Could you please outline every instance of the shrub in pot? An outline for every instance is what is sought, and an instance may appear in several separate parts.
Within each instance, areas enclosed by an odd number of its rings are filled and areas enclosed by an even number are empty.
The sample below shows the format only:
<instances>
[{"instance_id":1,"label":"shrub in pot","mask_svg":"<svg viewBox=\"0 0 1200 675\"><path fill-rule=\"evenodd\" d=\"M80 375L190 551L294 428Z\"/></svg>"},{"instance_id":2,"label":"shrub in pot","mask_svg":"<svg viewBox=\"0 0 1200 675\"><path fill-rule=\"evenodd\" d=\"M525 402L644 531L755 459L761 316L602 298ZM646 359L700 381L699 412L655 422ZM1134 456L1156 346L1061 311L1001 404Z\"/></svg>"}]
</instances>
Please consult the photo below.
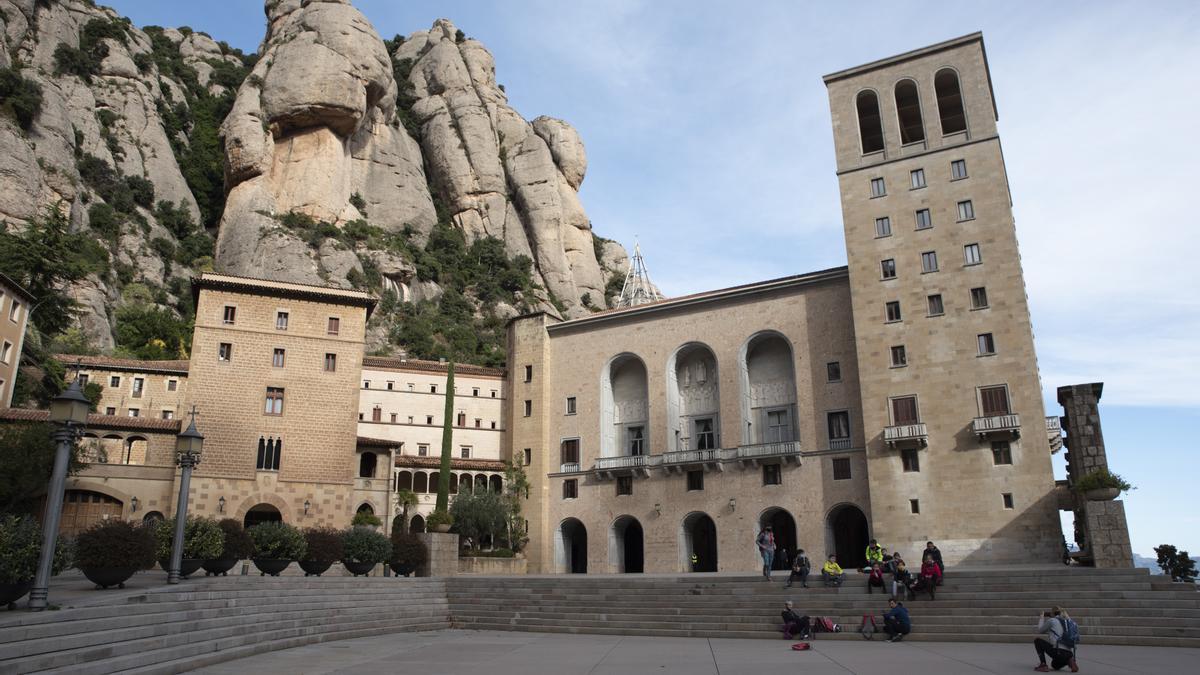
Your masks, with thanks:
<instances>
[{"instance_id":1,"label":"shrub in pot","mask_svg":"<svg viewBox=\"0 0 1200 675\"><path fill-rule=\"evenodd\" d=\"M15 602L28 593L34 581L42 544L42 528L34 518L3 514L0 518L0 605L7 605L9 609L15 608ZM57 574L68 565L68 543L61 536L57 542L51 574Z\"/></svg>"},{"instance_id":2,"label":"shrub in pot","mask_svg":"<svg viewBox=\"0 0 1200 675\"><path fill-rule=\"evenodd\" d=\"M454 521L452 516L446 511L439 511L435 510L426 520L426 526L431 531L443 533L448 532Z\"/></svg>"},{"instance_id":3,"label":"shrub in pot","mask_svg":"<svg viewBox=\"0 0 1200 675\"><path fill-rule=\"evenodd\" d=\"M428 549L424 543L419 537L412 533L398 529L393 532L391 539L392 551L390 565L393 571L398 575L407 577L414 572L428 560Z\"/></svg>"},{"instance_id":4,"label":"shrub in pot","mask_svg":"<svg viewBox=\"0 0 1200 675\"><path fill-rule=\"evenodd\" d=\"M224 543L224 534L217 522L211 519L193 516L189 516L186 520L184 530L184 543L180 571L181 577L186 577L198 570L205 560L219 558L222 554ZM155 526L157 560L164 571L169 571L175 530L175 520L171 519L158 522Z\"/></svg>"},{"instance_id":5,"label":"shrub in pot","mask_svg":"<svg viewBox=\"0 0 1200 675\"><path fill-rule=\"evenodd\" d=\"M306 554L299 562L300 567L304 570L306 576L312 575L319 576L326 571L335 562L343 559L343 532L330 527L318 527L314 528L306 528L303 532L306 542Z\"/></svg>"},{"instance_id":6,"label":"shrub in pot","mask_svg":"<svg viewBox=\"0 0 1200 675\"><path fill-rule=\"evenodd\" d=\"M306 542L303 534L296 528L281 522L264 522L251 527L247 531L254 545L253 562L263 575L277 576L294 560L304 559L306 551Z\"/></svg>"},{"instance_id":7,"label":"shrub in pot","mask_svg":"<svg viewBox=\"0 0 1200 675\"><path fill-rule=\"evenodd\" d=\"M253 553L253 543L239 520L227 518L220 520L217 524L223 534L223 543L222 552L218 557L205 560L202 565L207 574L226 576L228 571L234 567L239 560L250 557Z\"/></svg>"},{"instance_id":8,"label":"shrub in pot","mask_svg":"<svg viewBox=\"0 0 1200 675\"><path fill-rule=\"evenodd\" d=\"M75 541L75 564L87 578L99 588L107 588L113 586L124 587L124 583L137 571L151 568L155 564L156 543L155 534L151 526L137 526L125 521L114 519L97 524L79 534Z\"/></svg>"},{"instance_id":9,"label":"shrub in pot","mask_svg":"<svg viewBox=\"0 0 1200 675\"><path fill-rule=\"evenodd\" d=\"M1135 488L1119 475L1109 472L1105 467L1087 474L1074 483L1073 488L1084 495L1086 499L1094 501L1102 501L1114 499L1122 493Z\"/></svg>"},{"instance_id":10,"label":"shrub in pot","mask_svg":"<svg viewBox=\"0 0 1200 675\"><path fill-rule=\"evenodd\" d=\"M386 536L370 527L359 526L348 529L342 535L343 554L342 559L346 569L356 576L366 576L375 565L389 561L392 551L392 544Z\"/></svg>"}]
</instances>

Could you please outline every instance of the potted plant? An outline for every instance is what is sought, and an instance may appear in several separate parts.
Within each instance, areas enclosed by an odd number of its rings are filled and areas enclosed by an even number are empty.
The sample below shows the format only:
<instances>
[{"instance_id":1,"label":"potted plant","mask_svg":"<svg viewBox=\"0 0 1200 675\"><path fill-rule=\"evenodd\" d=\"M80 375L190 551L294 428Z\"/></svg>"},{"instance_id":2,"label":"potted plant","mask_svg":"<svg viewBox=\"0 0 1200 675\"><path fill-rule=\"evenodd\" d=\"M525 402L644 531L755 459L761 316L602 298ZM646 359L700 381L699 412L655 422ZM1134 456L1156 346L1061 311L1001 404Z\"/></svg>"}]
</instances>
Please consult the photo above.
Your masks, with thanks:
<instances>
[{"instance_id":1,"label":"potted plant","mask_svg":"<svg viewBox=\"0 0 1200 675\"><path fill-rule=\"evenodd\" d=\"M392 546L388 537L370 527L358 526L346 530L342 536L343 555L342 560L345 567L355 576L366 576L376 564L388 562L391 556Z\"/></svg>"},{"instance_id":2,"label":"potted plant","mask_svg":"<svg viewBox=\"0 0 1200 675\"><path fill-rule=\"evenodd\" d=\"M216 521L206 518L189 516L186 521L184 531L184 542L179 572L181 577L185 578L199 570L205 560L219 558L222 554L224 539L224 533ZM175 527L174 519L161 521L156 524L156 556L162 569L169 572L171 560Z\"/></svg>"},{"instance_id":3,"label":"potted plant","mask_svg":"<svg viewBox=\"0 0 1200 675\"><path fill-rule=\"evenodd\" d=\"M303 534L296 528L281 522L264 522L251 527L247 531L254 545L252 560L262 575L278 576L294 560L299 560L305 557L306 542Z\"/></svg>"},{"instance_id":4,"label":"potted plant","mask_svg":"<svg viewBox=\"0 0 1200 675\"><path fill-rule=\"evenodd\" d=\"M303 532L306 542L306 553L299 563L306 576L319 576L330 568L333 563L343 558L343 533L331 527L318 527L316 528L306 528Z\"/></svg>"},{"instance_id":5,"label":"potted plant","mask_svg":"<svg viewBox=\"0 0 1200 675\"><path fill-rule=\"evenodd\" d=\"M6 605L10 609L15 608L15 603L31 590L33 584L42 544L42 529L34 518L3 514L0 518L0 605ZM58 574L68 563L68 544L63 538L59 538L56 548L52 574Z\"/></svg>"},{"instance_id":6,"label":"potted plant","mask_svg":"<svg viewBox=\"0 0 1200 675\"><path fill-rule=\"evenodd\" d=\"M250 557L253 553L253 543L243 527L241 522L235 519L227 518L216 523L223 533L224 538L222 552L218 557L205 560L202 566L207 575L214 575L227 576L228 571L234 567L239 560Z\"/></svg>"},{"instance_id":7,"label":"potted plant","mask_svg":"<svg viewBox=\"0 0 1200 675\"><path fill-rule=\"evenodd\" d=\"M137 571L151 568L155 564L156 544L155 533L150 526L136 526L126 521L112 519L97 524L79 534L75 542L75 563L85 577L94 583L98 589L116 586L123 588L125 582Z\"/></svg>"},{"instance_id":8,"label":"potted plant","mask_svg":"<svg viewBox=\"0 0 1200 675\"><path fill-rule=\"evenodd\" d=\"M420 568L428 560L428 551L423 541L416 535L398 528L391 535L392 551L390 566L397 575L407 577Z\"/></svg>"},{"instance_id":9,"label":"potted plant","mask_svg":"<svg viewBox=\"0 0 1200 675\"><path fill-rule=\"evenodd\" d=\"M1084 495L1085 499L1092 501L1107 501L1115 499L1122 493L1135 488L1117 474L1109 472L1105 467L1087 474L1075 482L1073 486L1075 491Z\"/></svg>"},{"instance_id":10,"label":"potted plant","mask_svg":"<svg viewBox=\"0 0 1200 675\"><path fill-rule=\"evenodd\" d=\"M443 511L435 510L426 520L426 524L428 529L435 532L444 533L449 532L454 521L448 511Z\"/></svg>"}]
</instances>

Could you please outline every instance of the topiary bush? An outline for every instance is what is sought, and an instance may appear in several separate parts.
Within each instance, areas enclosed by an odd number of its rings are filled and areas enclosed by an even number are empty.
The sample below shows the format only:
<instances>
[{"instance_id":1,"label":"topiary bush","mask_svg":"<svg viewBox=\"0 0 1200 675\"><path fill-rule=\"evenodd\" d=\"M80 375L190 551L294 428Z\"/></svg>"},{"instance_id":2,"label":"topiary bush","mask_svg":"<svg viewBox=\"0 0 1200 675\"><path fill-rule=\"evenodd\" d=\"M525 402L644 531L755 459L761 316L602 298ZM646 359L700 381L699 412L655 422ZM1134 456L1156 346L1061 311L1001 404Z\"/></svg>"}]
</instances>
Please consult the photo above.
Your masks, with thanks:
<instances>
[{"instance_id":1,"label":"topiary bush","mask_svg":"<svg viewBox=\"0 0 1200 675\"><path fill-rule=\"evenodd\" d=\"M247 531L254 545L253 557L267 559L301 560L305 558L307 545L304 535L296 528L281 522L264 522L251 527Z\"/></svg>"},{"instance_id":2,"label":"topiary bush","mask_svg":"<svg viewBox=\"0 0 1200 675\"><path fill-rule=\"evenodd\" d=\"M344 532L342 536L343 555L342 559L349 562L376 563L387 562L392 556L392 545L388 537L371 528L359 526L352 527Z\"/></svg>"},{"instance_id":3,"label":"topiary bush","mask_svg":"<svg viewBox=\"0 0 1200 675\"><path fill-rule=\"evenodd\" d=\"M0 584L15 584L32 580L35 576L42 543L42 530L40 524L31 517L21 517L13 515L2 515L0 519ZM69 542L60 536L57 543L51 574L57 574L69 565Z\"/></svg>"},{"instance_id":4,"label":"topiary bush","mask_svg":"<svg viewBox=\"0 0 1200 675\"><path fill-rule=\"evenodd\" d=\"M239 520L227 518L216 523L223 533L223 549L220 558L227 559L244 559L252 555L254 550L254 544Z\"/></svg>"},{"instance_id":5,"label":"topiary bush","mask_svg":"<svg viewBox=\"0 0 1200 675\"><path fill-rule=\"evenodd\" d=\"M391 537L392 551L391 562L397 566L402 566L415 570L428 560L428 549L422 540L414 534L398 529L393 532Z\"/></svg>"},{"instance_id":6,"label":"topiary bush","mask_svg":"<svg viewBox=\"0 0 1200 675\"><path fill-rule=\"evenodd\" d=\"M186 520L184 531L184 546L182 558L206 560L221 558L224 546L224 532L218 523L212 519L190 516ZM169 560L172 554L175 525L174 519L159 521L155 528L157 546L156 555L157 560Z\"/></svg>"},{"instance_id":7,"label":"topiary bush","mask_svg":"<svg viewBox=\"0 0 1200 675\"><path fill-rule=\"evenodd\" d=\"M317 527L315 528L306 528L303 532L306 542L306 552L303 560L323 562L335 562L341 560L344 554L343 537L345 533L330 527Z\"/></svg>"},{"instance_id":8,"label":"topiary bush","mask_svg":"<svg viewBox=\"0 0 1200 675\"><path fill-rule=\"evenodd\" d=\"M151 526L137 526L125 521L113 519L99 523L79 534L75 541L75 566L81 569L92 568L125 568L150 569L156 562L156 546L155 533Z\"/></svg>"},{"instance_id":9,"label":"topiary bush","mask_svg":"<svg viewBox=\"0 0 1200 675\"><path fill-rule=\"evenodd\" d=\"M431 530L438 525L452 525L455 521L448 511L440 511L434 510L426 520L426 527Z\"/></svg>"}]
</instances>

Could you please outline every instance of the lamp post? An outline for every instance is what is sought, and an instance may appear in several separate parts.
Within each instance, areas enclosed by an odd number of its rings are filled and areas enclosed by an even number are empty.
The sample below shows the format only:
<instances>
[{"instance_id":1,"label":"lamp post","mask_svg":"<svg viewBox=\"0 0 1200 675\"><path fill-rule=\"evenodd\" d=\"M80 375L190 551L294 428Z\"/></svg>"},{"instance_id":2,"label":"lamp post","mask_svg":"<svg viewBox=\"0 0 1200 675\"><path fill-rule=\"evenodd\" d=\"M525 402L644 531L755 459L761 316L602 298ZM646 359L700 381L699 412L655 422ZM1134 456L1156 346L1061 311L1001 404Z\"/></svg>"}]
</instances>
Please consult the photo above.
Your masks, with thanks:
<instances>
[{"instance_id":1,"label":"lamp post","mask_svg":"<svg viewBox=\"0 0 1200 675\"><path fill-rule=\"evenodd\" d=\"M67 390L61 393L51 401L49 420L57 426L52 435L56 445L55 461L46 497L46 507L43 525L43 538L35 580L28 604L29 610L40 611L48 607L48 588L52 570L62 512L66 477L73 444L86 425L90 402L83 394L77 377Z\"/></svg>"},{"instance_id":2,"label":"lamp post","mask_svg":"<svg viewBox=\"0 0 1200 675\"><path fill-rule=\"evenodd\" d=\"M180 489L176 513L176 520L168 580L168 584L179 584L183 550L189 487L192 469L199 464L204 438L197 430L195 424L196 409L194 405L191 412L191 418L188 428L177 436L176 449L176 462L181 468Z\"/></svg>"}]
</instances>

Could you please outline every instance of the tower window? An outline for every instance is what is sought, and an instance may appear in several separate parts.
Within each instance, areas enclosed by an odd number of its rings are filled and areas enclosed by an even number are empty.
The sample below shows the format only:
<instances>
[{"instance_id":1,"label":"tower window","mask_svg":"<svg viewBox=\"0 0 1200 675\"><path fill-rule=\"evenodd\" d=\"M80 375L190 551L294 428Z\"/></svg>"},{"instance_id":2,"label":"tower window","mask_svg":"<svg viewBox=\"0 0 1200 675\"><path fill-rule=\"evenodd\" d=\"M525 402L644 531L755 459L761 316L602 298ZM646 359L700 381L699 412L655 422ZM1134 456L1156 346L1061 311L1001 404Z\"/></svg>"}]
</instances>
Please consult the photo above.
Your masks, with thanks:
<instances>
[{"instance_id":1,"label":"tower window","mask_svg":"<svg viewBox=\"0 0 1200 675\"><path fill-rule=\"evenodd\" d=\"M910 499L910 512L913 514L919 514L920 510L919 499Z\"/></svg>"},{"instance_id":2,"label":"tower window","mask_svg":"<svg viewBox=\"0 0 1200 675\"><path fill-rule=\"evenodd\" d=\"M1011 444L1007 441L994 441L991 445L994 465L1012 465Z\"/></svg>"},{"instance_id":3,"label":"tower window","mask_svg":"<svg viewBox=\"0 0 1200 675\"><path fill-rule=\"evenodd\" d=\"M884 178L880 177L878 178L874 178L870 180L871 196L873 198L882 197L886 195L886 187Z\"/></svg>"},{"instance_id":4,"label":"tower window","mask_svg":"<svg viewBox=\"0 0 1200 675\"><path fill-rule=\"evenodd\" d=\"M524 382L531 382L533 375L533 365L524 365Z\"/></svg>"},{"instance_id":5,"label":"tower window","mask_svg":"<svg viewBox=\"0 0 1200 675\"><path fill-rule=\"evenodd\" d=\"M272 363L273 367L279 368L283 368L285 364L285 350L282 348L275 348L273 351Z\"/></svg>"},{"instance_id":6,"label":"tower window","mask_svg":"<svg viewBox=\"0 0 1200 675\"><path fill-rule=\"evenodd\" d=\"M289 313L284 311L277 312L276 330L287 330L288 326L289 317Z\"/></svg>"},{"instance_id":7,"label":"tower window","mask_svg":"<svg viewBox=\"0 0 1200 675\"><path fill-rule=\"evenodd\" d=\"M892 409L892 423L897 426L915 424L919 423L919 414L916 396L905 396L891 399Z\"/></svg>"},{"instance_id":8,"label":"tower window","mask_svg":"<svg viewBox=\"0 0 1200 675\"><path fill-rule=\"evenodd\" d=\"M579 463L580 459L580 440L576 438L574 439L566 439L560 442L560 463L565 464Z\"/></svg>"},{"instance_id":9,"label":"tower window","mask_svg":"<svg viewBox=\"0 0 1200 675\"><path fill-rule=\"evenodd\" d=\"M895 100L900 127L902 144L907 144L923 141L925 136L918 92L915 82L911 80L903 80L895 86Z\"/></svg>"},{"instance_id":10,"label":"tower window","mask_svg":"<svg viewBox=\"0 0 1200 675\"><path fill-rule=\"evenodd\" d=\"M986 289L986 287L977 287L970 290L972 309L981 309L989 307Z\"/></svg>"},{"instance_id":11,"label":"tower window","mask_svg":"<svg viewBox=\"0 0 1200 675\"><path fill-rule=\"evenodd\" d=\"M917 189L926 187L926 181L923 169L917 169L910 171L910 180L912 189Z\"/></svg>"},{"instance_id":12,"label":"tower window","mask_svg":"<svg viewBox=\"0 0 1200 675\"><path fill-rule=\"evenodd\" d=\"M982 263L979 243L964 245L964 265L976 265Z\"/></svg>"},{"instance_id":13,"label":"tower window","mask_svg":"<svg viewBox=\"0 0 1200 675\"><path fill-rule=\"evenodd\" d=\"M851 460L848 458L835 458L832 460L833 480L848 480L852 478Z\"/></svg>"},{"instance_id":14,"label":"tower window","mask_svg":"<svg viewBox=\"0 0 1200 675\"><path fill-rule=\"evenodd\" d=\"M577 408L576 397L567 397L566 400L565 415L572 415L576 414Z\"/></svg>"},{"instance_id":15,"label":"tower window","mask_svg":"<svg viewBox=\"0 0 1200 675\"><path fill-rule=\"evenodd\" d=\"M616 494L619 496L628 495L632 495L633 491L633 476L618 476L616 480Z\"/></svg>"},{"instance_id":16,"label":"tower window","mask_svg":"<svg viewBox=\"0 0 1200 675\"><path fill-rule=\"evenodd\" d=\"M959 80L956 72L947 68L939 71L935 76L934 83L941 126L943 135L966 131L965 115Z\"/></svg>"},{"instance_id":17,"label":"tower window","mask_svg":"<svg viewBox=\"0 0 1200 675\"><path fill-rule=\"evenodd\" d=\"M339 334L340 328L340 319L337 317L328 317L327 326L327 334L335 336Z\"/></svg>"},{"instance_id":18,"label":"tower window","mask_svg":"<svg viewBox=\"0 0 1200 675\"><path fill-rule=\"evenodd\" d=\"M523 450L524 460L524 465L527 466L531 465L532 459L532 448L526 448Z\"/></svg>"},{"instance_id":19,"label":"tower window","mask_svg":"<svg viewBox=\"0 0 1200 675\"><path fill-rule=\"evenodd\" d=\"M218 351L218 360L227 362L232 360L232 343L220 343Z\"/></svg>"},{"instance_id":20,"label":"tower window","mask_svg":"<svg viewBox=\"0 0 1200 675\"><path fill-rule=\"evenodd\" d=\"M931 214L929 209L920 209L915 212L916 225L916 229L920 230L932 228Z\"/></svg>"},{"instance_id":21,"label":"tower window","mask_svg":"<svg viewBox=\"0 0 1200 675\"><path fill-rule=\"evenodd\" d=\"M781 485L781 468L779 464L770 464L762 466L763 480L763 485Z\"/></svg>"},{"instance_id":22,"label":"tower window","mask_svg":"<svg viewBox=\"0 0 1200 675\"><path fill-rule=\"evenodd\" d=\"M568 479L563 481L563 499L576 499L578 494L577 488L578 488L578 479Z\"/></svg>"},{"instance_id":23,"label":"tower window","mask_svg":"<svg viewBox=\"0 0 1200 675\"><path fill-rule=\"evenodd\" d=\"M862 154L868 154L881 151L885 148L878 97L873 91L864 91L859 93L856 99L856 105L858 117Z\"/></svg>"},{"instance_id":24,"label":"tower window","mask_svg":"<svg viewBox=\"0 0 1200 675\"><path fill-rule=\"evenodd\" d=\"M892 279L896 277L896 268L894 259L886 259L881 261L881 279Z\"/></svg>"},{"instance_id":25,"label":"tower window","mask_svg":"<svg viewBox=\"0 0 1200 675\"><path fill-rule=\"evenodd\" d=\"M887 322L896 322L901 320L901 310L899 301L890 301L885 303L885 314Z\"/></svg>"},{"instance_id":26,"label":"tower window","mask_svg":"<svg viewBox=\"0 0 1200 675\"><path fill-rule=\"evenodd\" d=\"M524 417L530 417L532 414L532 400L524 400L524 408L523 413Z\"/></svg>"},{"instance_id":27,"label":"tower window","mask_svg":"<svg viewBox=\"0 0 1200 675\"><path fill-rule=\"evenodd\" d=\"M326 353L324 359L324 370L327 372L335 372L337 368L337 355L334 353Z\"/></svg>"},{"instance_id":28,"label":"tower window","mask_svg":"<svg viewBox=\"0 0 1200 675\"><path fill-rule=\"evenodd\" d=\"M236 315L236 307L232 306L224 306L223 313L223 324L232 325L235 323Z\"/></svg>"},{"instance_id":29,"label":"tower window","mask_svg":"<svg viewBox=\"0 0 1200 675\"><path fill-rule=\"evenodd\" d=\"M837 382L841 380L842 376L841 373L840 362L827 362L827 380L830 382Z\"/></svg>"},{"instance_id":30,"label":"tower window","mask_svg":"<svg viewBox=\"0 0 1200 675\"><path fill-rule=\"evenodd\" d=\"M1005 509L1014 509L1014 501L1012 493L1002 493L1003 505Z\"/></svg>"},{"instance_id":31,"label":"tower window","mask_svg":"<svg viewBox=\"0 0 1200 675\"><path fill-rule=\"evenodd\" d=\"M687 472L687 491L700 491L704 490L704 470L692 470Z\"/></svg>"},{"instance_id":32,"label":"tower window","mask_svg":"<svg viewBox=\"0 0 1200 675\"><path fill-rule=\"evenodd\" d=\"M890 347L891 365L893 367L903 367L907 365L906 351L905 346L900 345Z\"/></svg>"},{"instance_id":33,"label":"tower window","mask_svg":"<svg viewBox=\"0 0 1200 675\"><path fill-rule=\"evenodd\" d=\"M889 217L882 217L880 218L876 218L875 225L876 237L886 237L892 234Z\"/></svg>"},{"instance_id":34,"label":"tower window","mask_svg":"<svg viewBox=\"0 0 1200 675\"><path fill-rule=\"evenodd\" d=\"M967 168L965 160L953 160L951 163L951 168L952 180L960 180L968 177Z\"/></svg>"},{"instance_id":35,"label":"tower window","mask_svg":"<svg viewBox=\"0 0 1200 675\"><path fill-rule=\"evenodd\" d=\"M928 316L936 316L944 314L944 309L943 300L941 294L934 294L927 296L928 304Z\"/></svg>"},{"instance_id":36,"label":"tower window","mask_svg":"<svg viewBox=\"0 0 1200 675\"><path fill-rule=\"evenodd\" d=\"M982 356L995 354L995 345L993 335L990 333L978 334L978 341L979 355Z\"/></svg>"},{"instance_id":37,"label":"tower window","mask_svg":"<svg viewBox=\"0 0 1200 675\"><path fill-rule=\"evenodd\" d=\"M904 472L920 472L920 467L918 450L914 448L906 448L901 451L902 465Z\"/></svg>"},{"instance_id":38,"label":"tower window","mask_svg":"<svg viewBox=\"0 0 1200 675\"><path fill-rule=\"evenodd\" d=\"M958 211L958 222L972 220L975 218L975 214L971 200L964 200L957 203Z\"/></svg>"},{"instance_id":39,"label":"tower window","mask_svg":"<svg viewBox=\"0 0 1200 675\"><path fill-rule=\"evenodd\" d=\"M260 437L258 444L258 448L256 466L256 470L269 471L279 471L282 445L282 439Z\"/></svg>"},{"instance_id":40,"label":"tower window","mask_svg":"<svg viewBox=\"0 0 1200 675\"><path fill-rule=\"evenodd\" d=\"M270 415L281 415L283 406L284 396L284 388L267 387L265 399L265 414Z\"/></svg>"},{"instance_id":41,"label":"tower window","mask_svg":"<svg viewBox=\"0 0 1200 675\"><path fill-rule=\"evenodd\" d=\"M937 252L931 251L921 253L922 271L926 273L934 272L938 271L938 265L936 253Z\"/></svg>"}]
</instances>

